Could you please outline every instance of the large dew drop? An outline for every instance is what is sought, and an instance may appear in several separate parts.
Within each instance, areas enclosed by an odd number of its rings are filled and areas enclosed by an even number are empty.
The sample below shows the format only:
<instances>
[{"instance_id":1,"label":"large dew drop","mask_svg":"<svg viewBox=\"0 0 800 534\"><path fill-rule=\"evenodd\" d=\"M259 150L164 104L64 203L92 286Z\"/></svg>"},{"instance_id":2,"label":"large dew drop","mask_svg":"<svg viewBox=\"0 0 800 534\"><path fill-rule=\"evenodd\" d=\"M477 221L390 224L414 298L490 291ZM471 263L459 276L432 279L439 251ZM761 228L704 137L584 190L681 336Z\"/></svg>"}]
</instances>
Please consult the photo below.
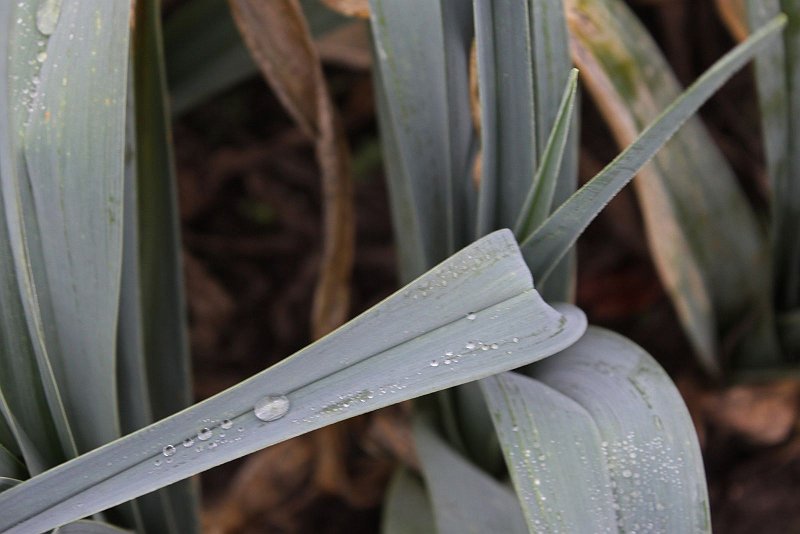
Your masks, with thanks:
<instances>
[{"instance_id":1,"label":"large dew drop","mask_svg":"<svg viewBox=\"0 0 800 534\"><path fill-rule=\"evenodd\" d=\"M286 396L282 395L278 396L268 396L263 398L256 403L254 407L254 412L257 418L267 422L276 420L284 416L288 411L290 407L290 401Z\"/></svg>"},{"instance_id":2,"label":"large dew drop","mask_svg":"<svg viewBox=\"0 0 800 534\"><path fill-rule=\"evenodd\" d=\"M36 14L36 25L38 30L44 35L51 35L55 29L60 15L62 0L43 0Z\"/></svg>"}]
</instances>

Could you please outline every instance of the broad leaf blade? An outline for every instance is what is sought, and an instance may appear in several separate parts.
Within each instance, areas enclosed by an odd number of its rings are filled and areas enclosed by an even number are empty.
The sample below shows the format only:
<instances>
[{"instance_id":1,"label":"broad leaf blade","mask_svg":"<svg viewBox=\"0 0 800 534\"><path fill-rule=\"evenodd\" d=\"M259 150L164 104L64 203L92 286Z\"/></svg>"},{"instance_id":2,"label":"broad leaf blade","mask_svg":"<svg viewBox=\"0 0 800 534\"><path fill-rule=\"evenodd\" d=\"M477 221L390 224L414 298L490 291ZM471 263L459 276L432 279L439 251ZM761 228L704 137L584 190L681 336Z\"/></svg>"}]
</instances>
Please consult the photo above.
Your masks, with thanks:
<instances>
[{"instance_id":1,"label":"broad leaf blade","mask_svg":"<svg viewBox=\"0 0 800 534\"><path fill-rule=\"evenodd\" d=\"M538 150L534 84L533 45L531 33L531 1L495 2L491 0L474 0L474 10L481 122L481 178L478 211L477 234L482 235L497 227L513 227L538 164Z\"/></svg>"},{"instance_id":2,"label":"broad leaf blade","mask_svg":"<svg viewBox=\"0 0 800 534\"><path fill-rule=\"evenodd\" d=\"M0 377L5 419L10 424L31 472L38 473L76 454L71 431L67 422L61 398L45 347L43 327L32 282L31 261L22 226L33 217L21 196L27 188L27 170L23 153L24 132L33 103L40 65L37 59L45 51L46 39L35 27L36 7L26 3L3 3L0 7L0 26L7 29L0 46L0 167L0 255L5 259L0 266L0 296L4 305L0 325L0 358L3 368L9 370Z\"/></svg>"},{"instance_id":3,"label":"broad leaf blade","mask_svg":"<svg viewBox=\"0 0 800 534\"><path fill-rule=\"evenodd\" d=\"M767 267L766 244L756 219L731 169L698 119L690 119L641 172L634 184L642 209L646 232L656 265L694 347L707 369L719 373L716 338L741 330L743 321L753 321L753 310L766 308L767 280L759 274ZM619 144L624 147L633 142L639 132L679 95L680 87L667 62L643 26L623 3L616 0L594 0L589 2L573 3L570 20L576 61L583 69L588 88L596 100Z\"/></svg>"},{"instance_id":4,"label":"broad leaf blade","mask_svg":"<svg viewBox=\"0 0 800 534\"><path fill-rule=\"evenodd\" d=\"M626 149L596 176L573 195L546 220L522 246L536 251L535 261L530 264L537 281L546 278L552 271L554 267L598 213L623 186L628 183L641 168L703 103L734 73L779 35L786 22L784 17L779 17L755 33L746 41L736 47L716 63L667 108L656 120L641 133L635 142Z\"/></svg>"},{"instance_id":5,"label":"broad leaf blade","mask_svg":"<svg viewBox=\"0 0 800 534\"><path fill-rule=\"evenodd\" d=\"M44 268L43 277L34 279L42 308L50 308L45 316L54 321L52 341L48 348L55 374L62 388L64 404L79 450L86 451L110 441L119 436L114 358L122 240L122 196L129 23L130 6L119 2L65 0L49 40L39 75L39 83L25 135L25 153Z\"/></svg>"},{"instance_id":6,"label":"broad leaf blade","mask_svg":"<svg viewBox=\"0 0 800 534\"><path fill-rule=\"evenodd\" d=\"M771 230L775 303L779 310L786 311L800 306L800 234L797 229L800 222L800 136L797 132L800 122L796 115L800 107L800 31L797 24L800 19L800 3L793 0L748 0L746 4L749 27L759 27L767 20L783 10L789 18L783 41L774 44L756 59L756 77L761 115L762 132L771 186Z\"/></svg>"},{"instance_id":7,"label":"broad leaf blade","mask_svg":"<svg viewBox=\"0 0 800 534\"><path fill-rule=\"evenodd\" d=\"M461 456L446 444L424 420L417 420L414 425L415 441L431 500L431 505L439 534L450 534L500 532L512 534L527 532L519 503L512 492Z\"/></svg>"},{"instance_id":8,"label":"broad leaf blade","mask_svg":"<svg viewBox=\"0 0 800 534\"><path fill-rule=\"evenodd\" d=\"M532 281L511 232L504 229L471 245L356 319L292 357L222 393L158 423L58 467L0 496L0 531L43 530L98 511L238 457L320 427L388 405L530 363L570 346L585 330L585 316L571 305L555 310L546 305L532 288ZM289 410L286 416L266 423L254 415L253 407L268 396L287 395ZM166 458L161 449L170 446L175 447Z\"/></svg>"},{"instance_id":9,"label":"broad leaf blade","mask_svg":"<svg viewBox=\"0 0 800 534\"><path fill-rule=\"evenodd\" d=\"M385 498L381 528L381 534L401 534L436 533L436 529L431 502L423 481L406 468L401 467L397 469L390 482Z\"/></svg>"},{"instance_id":10,"label":"broad leaf blade","mask_svg":"<svg viewBox=\"0 0 800 534\"><path fill-rule=\"evenodd\" d=\"M678 391L658 364L639 347L622 337L605 330L593 328L580 341L560 354L532 366L534 379L508 372L482 381L506 455L513 480L526 508L531 529L537 531L557 530L571 532L624 532L644 530L659 532L710 532L710 520L702 459L691 419Z\"/></svg>"},{"instance_id":11,"label":"broad leaf blade","mask_svg":"<svg viewBox=\"0 0 800 534\"><path fill-rule=\"evenodd\" d=\"M382 97L388 117L382 118L382 131L392 127L395 155L387 162L399 164L400 169L389 172L389 178L402 181L394 188L404 188L413 208L407 213L414 220L410 230L417 233L406 238L407 227L396 228L402 254L420 254L424 265L433 265L452 253L467 237L462 235L463 214L456 208L464 203L468 184L469 146L472 134L469 111L468 72L468 51L472 34L471 13L466 2L455 0L436 2L417 0L402 3L373 0L371 4L372 32L377 53L376 64L380 79L378 90L387 92ZM421 273L401 273L405 280Z\"/></svg>"}]
</instances>

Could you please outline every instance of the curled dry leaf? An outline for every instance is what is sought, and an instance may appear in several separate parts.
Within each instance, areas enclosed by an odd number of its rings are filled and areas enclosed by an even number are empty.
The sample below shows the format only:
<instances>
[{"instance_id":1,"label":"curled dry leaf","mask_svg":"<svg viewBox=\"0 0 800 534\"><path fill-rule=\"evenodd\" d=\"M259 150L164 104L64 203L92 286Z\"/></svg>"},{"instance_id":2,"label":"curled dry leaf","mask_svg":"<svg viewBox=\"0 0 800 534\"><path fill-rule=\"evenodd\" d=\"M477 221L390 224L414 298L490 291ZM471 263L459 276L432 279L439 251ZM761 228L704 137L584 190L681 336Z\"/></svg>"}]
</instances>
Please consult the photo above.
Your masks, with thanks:
<instances>
[{"instance_id":1,"label":"curled dry leaf","mask_svg":"<svg viewBox=\"0 0 800 534\"><path fill-rule=\"evenodd\" d=\"M299 2L295 0L275 0L267 2L255 0L230 0L233 16L258 67L298 126L315 141L316 155L322 174L324 245L318 280L314 296L312 316L313 338L322 337L345 322L348 314L350 282L353 262L355 233L353 184L350 175L350 153L339 119L326 86L320 58ZM327 428L316 434L320 453L315 479L319 487L345 497L350 494L349 481L339 446L322 446L322 444L343 444L345 429L340 425Z\"/></svg>"},{"instance_id":2,"label":"curled dry leaf","mask_svg":"<svg viewBox=\"0 0 800 534\"><path fill-rule=\"evenodd\" d=\"M369 2L368 0L322 0L322 3L334 10L347 16L368 19L370 15Z\"/></svg>"}]
</instances>

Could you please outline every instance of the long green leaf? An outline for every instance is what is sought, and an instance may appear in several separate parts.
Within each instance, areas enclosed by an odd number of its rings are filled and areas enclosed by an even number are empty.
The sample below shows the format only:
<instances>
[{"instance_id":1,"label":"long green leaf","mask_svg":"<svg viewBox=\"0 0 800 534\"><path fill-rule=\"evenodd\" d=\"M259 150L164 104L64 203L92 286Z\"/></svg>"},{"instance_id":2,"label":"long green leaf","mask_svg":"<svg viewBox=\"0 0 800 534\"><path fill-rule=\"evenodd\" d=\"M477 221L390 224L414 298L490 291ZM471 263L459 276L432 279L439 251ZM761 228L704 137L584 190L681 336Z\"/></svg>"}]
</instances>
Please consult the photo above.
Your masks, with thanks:
<instances>
[{"instance_id":1,"label":"long green leaf","mask_svg":"<svg viewBox=\"0 0 800 534\"><path fill-rule=\"evenodd\" d=\"M0 531L19 532L44 530L122 502L227 461L315 429L375 409L530 363L570 346L585 330L585 316L574 307L550 308L538 297L511 231L502 230L476 242L354 320L290 358L224 392L160 422L50 471L0 495Z\"/></svg>"},{"instance_id":2,"label":"long green leaf","mask_svg":"<svg viewBox=\"0 0 800 534\"><path fill-rule=\"evenodd\" d=\"M568 82L568 74L572 64L565 13L564 0L534 0L532 4L531 17L534 62L537 139L539 159L543 159L546 145L554 128L564 87ZM554 206L558 206L574 193L578 184L579 120L580 113L574 113L567 138L553 197ZM575 252L571 250L554 270L546 283L536 285L547 302L570 302L574 300L576 264ZM524 251L524 257L528 260L529 252Z\"/></svg>"},{"instance_id":3,"label":"long green leaf","mask_svg":"<svg viewBox=\"0 0 800 534\"><path fill-rule=\"evenodd\" d=\"M536 251L531 267L537 282L546 278L588 225L613 196L647 163L681 126L726 80L779 35L786 23L786 18L782 16L773 20L727 54L716 63L667 108L657 119L640 134L636 141L615 158L610 164L572 196L547 219L522 246Z\"/></svg>"},{"instance_id":4,"label":"long green leaf","mask_svg":"<svg viewBox=\"0 0 800 534\"><path fill-rule=\"evenodd\" d=\"M390 482L385 498L381 528L381 534L416 534L423 533L436 534L436 528L430 499L422 480L406 468L401 467L397 469Z\"/></svg>"},{"instance_id":5,"label":"long green leaf","mask_svg":"<svg viewBox=\"0 0 800 534\"><path fill-rule=\"evenodd\" d=\"M537 227L543 223L550 214L553 199L561 172L561 167L567 142L571 129L575 98L577 90L577 70L573 69L567 82L552 131L550 132L547 144L544 148L538 170L530 187L515 225L515 234L519 241L524 241Z\"/></svg>"},{"instance_id":6,"label":"long green leaf","mask_svg":"<svg viewBox=\"0 0 800 534\"><path fill-rule=\"evenodd\" d=\"M667 375L650 356L627 339L602 329L593 328L577 343L561 353L533 366L533 378L507 372L481 382L491 409L517 492L521 498L531 532L710 532L710 517L701 454L689 413Z\"/></svg>"},{"instance_id":7,"label":"long green leaf","mask_svg":"<svg viewBox=\"0 0 800 534\"><path fill-rule=\"evenodd\" d=\"M414 425L415 440L430 496L438 534L453 534L499 532L511 534L527 532L520 507L512 492L461 456L446 444L424 420L418 419Z\"/></svg>"},{"instance_id":8,"label":"long green leaf","mask_svg":"<svg viewBox=\"0 0 800 534\"><path fill-rule=\"evenodd\" d=\"M25 154L35 212L43 272L34 280L42 309L49 308L45 316L53 321L49 352L55 374L62 388L64 404L79 450L87 451L119 436L114 358L122 240L122 193L130 6L119 2L63 0L43 55L37 88L25 134Z\"/></svg>"},{"instance_id":9,"label":"long green leaf","mask_svg":"<svg viewBox=\"0 0 800 534\"><path fill-rule=\"evenodd\" d=\"M491 0L474 0L479 93L481 109L481 176L477 232L480 236L497 227L512 227L521 209L530 181L534 175L538 159L534 85L533 44L531 34L531 1L495 2Z\"/></svg>"},{"instance_id":10,"label":"long green leaf","mask_svg":"<svg viewBox=\"0 0 800 534\"><path fill-rule=\"evenodd\" d=\"M0 358L4 370L0 378L5 419L14 426L13 430L31 472L40 472L76 454L73 438L65 415L61 397L44 343L44 324L40 315L33 286L31 268L33 264L25 240L23 226L33 218L30 199L24 193L29 190L23 144L26 124L33 109L33 98L39 83L39 59L44 52L47 39L36 28L36 9L31 3L3 3L0 7L0 27L5 28L0 46L0 167L0 219L0 255L4 258L0 270L3 311L0 323Z\"/></svg>"},{"instance_id":11,"label":"long green leaf","mask_svg":"<svg viewBox=\"0 0 800 534\"><path fill-rule=\"evenodd\" d=\"M426 265L433 265L454 251L457 243L464 243L465 236L460 235L465 215L457 207L463 205L468 184L469 147L472 135L469 110L468 73L468 50L472 35L471 12L466 3L456 0L433 2L422 0L401 3L372 0L371 4L372 32L377 53L376 65L380 78L379 90L385 91L384 100L388 118L384 118L382 129L392 128L391 137L395 144L395 157L387 162L399 164L400 169L390 172L388 177L401 181L395 188L406 188L405 196L411 199L409 216L413 217L416 234L406 238L407 227L396 228L402 254L413 246L403 244L409 238ZM405 279L419 275L418 271L404 274Z\"/></svg>"},{"instance_id":12,"label":"long green leaf","mask_svg":"<svg viewBox=\"0 0 800 534\"><path fill-rule=\"evenodd\" d=\"M137 5L134 44L134 80L137 111L136 126L138 254L136 258L140 271L141 318L146 375L153 420L161 419L190 405L193 400L190 383L190 370L177 198L177 184L171 147L171 131L166 82L164 52L162 47L161 4L160 0L140 0ZM174 515L178 533L199 532L199 508L197 483L190 480L169 487L164 493L167 510Z\"/></svg>"},{"instance_id":13,"label":"long green leaf","mask_svg":"<svg viewBox=\"0 0 800 534\"><path fill-rule=\"evenodd\" d=\"M767 20L783 10L790 19L782 42L775 43L756 59L756 81L758 90L763 138L771 187L771 234L773 258L773 288L775 302L779 310L784 311L800 306L800 235L796 230L800 221L800 147L800 135L796 134L800 123L794 113L800 108L800 51L800 3L793 0L748 0L746 4L749 27L759 27Z\"/></svg>"}]
</instances>

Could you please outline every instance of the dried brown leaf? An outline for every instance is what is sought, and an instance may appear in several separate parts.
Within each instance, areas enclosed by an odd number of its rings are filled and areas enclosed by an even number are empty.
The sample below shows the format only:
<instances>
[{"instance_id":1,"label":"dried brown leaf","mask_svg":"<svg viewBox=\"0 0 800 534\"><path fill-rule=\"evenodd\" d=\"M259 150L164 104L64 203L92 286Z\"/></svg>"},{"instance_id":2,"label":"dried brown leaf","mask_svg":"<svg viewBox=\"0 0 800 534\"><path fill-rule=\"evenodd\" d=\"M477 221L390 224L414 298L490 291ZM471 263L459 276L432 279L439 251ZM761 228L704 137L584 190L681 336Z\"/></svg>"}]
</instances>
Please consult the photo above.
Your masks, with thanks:
<instances>
[{"instance_id":1,"label":"dried brown leaf","mask_svg":"<svg viewBox=\"0 0 800 534\"><path fill-rule=\"evenodd\" d=\"M319 55L298 0L229 0L237 26L263 75L302 130L315 141L316 155L321 172L322 183L324 238L322 258L313 301L312 320L312 336L320 338L344 323L348 316L355 235L354 210L354 193L350 170L350 153L340 121L328 91ZM314 479L317 487L323 491L338 494L346 498L351 494L351 482L346 469L343 447L348 425L339 424L313 434L318 453Z\"/></svg>"},{"instance_id":2,"label":"dried brown leaf","mask_svg":"<svg viewBox=\"0 0 800 534\"><path fill-rule=\"evenodd\" d=\"M322 0L322 3L334 10L347 16L368 19L370 13L369 4L369 0Z\"/></svg>"}]
</instances>

